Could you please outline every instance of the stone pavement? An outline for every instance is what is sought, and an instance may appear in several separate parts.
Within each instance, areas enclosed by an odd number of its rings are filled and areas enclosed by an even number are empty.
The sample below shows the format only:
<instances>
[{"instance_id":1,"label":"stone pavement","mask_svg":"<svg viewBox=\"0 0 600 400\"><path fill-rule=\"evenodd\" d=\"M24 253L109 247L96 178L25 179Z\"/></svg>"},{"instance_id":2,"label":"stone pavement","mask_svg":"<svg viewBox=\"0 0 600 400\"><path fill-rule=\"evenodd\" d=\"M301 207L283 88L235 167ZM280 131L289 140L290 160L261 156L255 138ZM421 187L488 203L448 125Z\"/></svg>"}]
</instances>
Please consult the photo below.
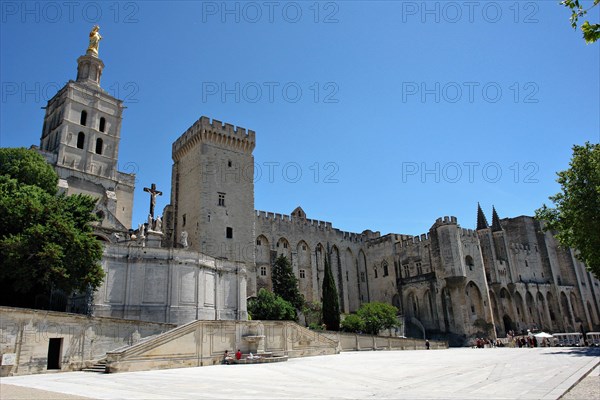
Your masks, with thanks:
<instances>
[{"instance_id":1,"label":"stone pavement","mask_svg":"<svg viewBox=\"0 0 600 400\"><path fill-rule=\"evenodd\" d=\"M444 350L349 352L337 355L291 359L285 363L242 365L231 365L112 374L102 374L75 372L2 378L2 384L21 386L98 399L246 399L315 398L450 399L557 399L578 382L600 362L600 349L556 348L518 349L507 348L489 349L460 348Z\"/></svg>"}]
</instances>

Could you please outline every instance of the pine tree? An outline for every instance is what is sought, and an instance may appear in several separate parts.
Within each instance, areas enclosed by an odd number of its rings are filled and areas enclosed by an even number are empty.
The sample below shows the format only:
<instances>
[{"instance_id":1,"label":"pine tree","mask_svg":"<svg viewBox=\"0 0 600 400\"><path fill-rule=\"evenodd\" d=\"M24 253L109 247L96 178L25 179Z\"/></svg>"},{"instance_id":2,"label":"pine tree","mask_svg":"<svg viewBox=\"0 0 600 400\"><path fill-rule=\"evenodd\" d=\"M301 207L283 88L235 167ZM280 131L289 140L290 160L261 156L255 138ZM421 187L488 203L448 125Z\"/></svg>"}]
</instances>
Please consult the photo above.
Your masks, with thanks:
<instances>
[{"instance_id":1,"label":"pine tree","mask_svg":"<svg viewBox=\"0 0 600 400\"><path fill-rule=\"evenodd\" d=\"M325 274L322 287L323 297L322 301L323 305L323 321L328 330L337 331L340 329L340 313L338 295L335 283L329 262L327 255L325 258Z\"/></svg>"},{"instance_id":2,"label":"pine tree","mask_svg":"<svg viewBox=\"0 0 600 400\"><path fill-rule=\"evenodd\" d=\"M290 261L284 255L280 255L275 262L273 267L272 276L273 292L292 304L297 309L302 309L304 302L304 298L300 293L298 287L298 281L293 271Z\"/></svg>"}]
</instances>

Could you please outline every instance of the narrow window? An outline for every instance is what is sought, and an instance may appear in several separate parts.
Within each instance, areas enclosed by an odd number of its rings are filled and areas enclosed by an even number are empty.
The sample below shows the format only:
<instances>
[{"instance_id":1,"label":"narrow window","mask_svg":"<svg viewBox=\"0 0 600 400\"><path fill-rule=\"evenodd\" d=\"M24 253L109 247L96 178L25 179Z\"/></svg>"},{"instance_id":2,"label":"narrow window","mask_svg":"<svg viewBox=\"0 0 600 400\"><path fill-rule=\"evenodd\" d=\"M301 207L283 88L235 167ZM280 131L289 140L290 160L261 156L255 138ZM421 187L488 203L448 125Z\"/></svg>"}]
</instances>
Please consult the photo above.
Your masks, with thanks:
<instances>
[{"instance_id":1,"label":"narrow window","mask_svg":"<svg viewBox=\"0 0 600 400\"><path fill-rule=\"evenodd\" d=\"M528 267L528 262L526 259L525 264L525 266Z\"/></svg>"},{"instance_id":2,"label":"narrow window","mask_svg":"<svg viewBox=\"0 0 600 400\"><path fill-rule=\"evenodd\" d=\"M349 274L347 270L346 273L346 280L349 281Z\"/></svg>"},{"instance_id":3,"label":"narrow window","mask_svg":"<svg viewBox=\"0 0 600 400\"><path fill-rule=\"evenodd\" d=\"M84 148L85 136L86 135L82 132L80 132L78 133L77 142L77 148L82 149Z\"/></svg>"},{"instance_id":4,"label":"narrow window","mask_svg":"<svg viewBox=\"0 0 600 400\"><path fill-rule=\"evenodd\" d=\"M286 242L284 242L283 245L284 248L288 248L288 243Z\"/></svg>"},{"instance_id":5,"label":"narrow window","mask_svg":"<svg viewBox=\"0 0 600 400\"><path fill-rule=\"evenodd\" d=\"M374 267L374 278L377 278L378 277L377 268L378 267Z\"/></svg>"},{"instance_id":6,"label":"narrow window","mask_svg":"<svg viewBox=\"0 0 600 400\"><path fill-rule=\"evenodd\" d=\"M101 138L97 138L96 143L96 148L95 150L96 154L102 155L103 141Z\"/></svg>"},{"instance_id":7,"label":"narrow window","mask_svg":"<svg viewBox=\"0 0 600 400\"><path fill-rule=\"evenodd\" d=\"M227 227L226 230L226 238L231 239L233 238L233 228L231 227Z\"/></svg>"},{"instance_id":8,"label":"narrow window","mask_svg":"<svg viewBox=\"0 0 600 400\"><path fill-rule=\"evenodd\" d=\"M81 113L80 120L80 125L85 126L86 126L87 118L87 113L84 109Z\"/></svg>"},{"instance_id":9,"label":"narrow window","mask_svg":"<svg viewBox=\"0 0 600 400\"><path fill-rule=\"evenodd\" d=\"M383 276L385 277L389 275L388 267L387 263L383 263Z\"/></svg>"},{"instance_id":10,"label":"narrow window","mask_svg":"<svg viewBox=\"0 0 600 400\"><path fill-rule=\"evenodd\" d=\"M360 273L361 282L365 282L365 273L363 272Z\"/></svg>"},{"instance_id":11,"label":"narrow window","mask_svg":"<svg viewBox=\"0 0 600 400\"><path fill-rule=\"evenodd\" d=\"M422 273L422 267L420 262L418 263L416 263L417 273L419 275L423 274Z\"/></svg>"},{"instance_id":12,"label":"narrow window","mask_svg":"<svg viewBox=\"0 0 600 400\"><path fill-rule=\"evenodd\" d=\"M99 128L100 132L105 132L105 127L106 121L104 117L101 117L100 120L99 124Z\"/></svg>"},{"instance_id":13,"label":"narrow window","mask_svg":"<svg viewBox=\"0 0 600 400\"><path fill-rule=\"evenodd\" d=\"M182 227L185 227L186 225L186 214L183 214L182 219Z\"/></svg>"},{"instance_id":14,"label":"narrow window","mask_svg":"<svg viewBox=\"0 0 600 400\"><path fill-rule=\"evenodd\" d=\"M267 274L267 270L265 266L261 266L260 271L260 275L262 276L266 276Z\"/></svg>"},{"instance_id":15,"label":"narrow window","mask_svg":"<svg viewBox=\"0 0 600 400\"><path fill-rule=\"evenodd\" d=\"M403 266L405 278L406 278L410 277L410 273L409 266L408 264L404 264Z\"/></svg>"},{"instance_id":16,"label":"narrow window","mask_svg":"<svg viewBox=\"0 0 600 400\"><path fill-rule=\"evenodd\" d=\"M305 271L306 270L302 269L300 270L299 271L299 275L301 279L305 279Z\"/></svg>"},{"instance_id":17,"label":"narrow window","mask_svg":"<svg viewBox=\"0 0 600 400\"><path fill-rule=\"evenodd\" d=\"M261 244L261 239L257 239L256 241L256 245L260 246Z\"/></svg>"},{"instance_id":18,"label":"narrow window","mask_svg":"<svg viewBox=\"0 0 600 400\"><path fill-rule=\"evenodd\" d=\"M218 193L218 205L224 207L225 205L225 193Z\"/></svg>"},{"instance_id":19,"label":"narrow window","mask_svg":"<svg viewBox=\"0 0 600 400\"><path fill-rule=\"evenodd\" d=\"M232 166L232 162L230 159L228 162L228 167L231 168Z\"/></svg>"}]
</instances>

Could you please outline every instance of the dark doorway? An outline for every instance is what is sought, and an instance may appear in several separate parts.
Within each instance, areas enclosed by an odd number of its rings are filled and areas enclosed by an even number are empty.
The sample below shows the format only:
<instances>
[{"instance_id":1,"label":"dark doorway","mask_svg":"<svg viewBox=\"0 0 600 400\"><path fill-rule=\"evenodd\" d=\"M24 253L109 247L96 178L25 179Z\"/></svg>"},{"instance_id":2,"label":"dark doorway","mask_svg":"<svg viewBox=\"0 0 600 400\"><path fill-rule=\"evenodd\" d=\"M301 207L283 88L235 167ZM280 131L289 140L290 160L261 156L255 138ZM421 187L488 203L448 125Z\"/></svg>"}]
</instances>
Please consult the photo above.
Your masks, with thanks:
<instances>
[{"instance_id":1,"label":"dark doorway","mask_svg":"<svg viewBox=\"0 0 600 400\"><path fill-rule=\"evenodd\" d=\"M507 315L506 314L503 316L503 320L505 333L508 333L509 331L514 329L513 326L511 318Z\"/></svg>"},{"instance_id":2,"label":"dark doorway","mask_svg":"<svg viewBox=\"0 0 600 400\"><path fill-rule=\"evenodd\" d=\"M50 338L49 340L47 370L55 369L61 369L61 356L62 344L63 338Z\"/></svg>"}]
</instances>

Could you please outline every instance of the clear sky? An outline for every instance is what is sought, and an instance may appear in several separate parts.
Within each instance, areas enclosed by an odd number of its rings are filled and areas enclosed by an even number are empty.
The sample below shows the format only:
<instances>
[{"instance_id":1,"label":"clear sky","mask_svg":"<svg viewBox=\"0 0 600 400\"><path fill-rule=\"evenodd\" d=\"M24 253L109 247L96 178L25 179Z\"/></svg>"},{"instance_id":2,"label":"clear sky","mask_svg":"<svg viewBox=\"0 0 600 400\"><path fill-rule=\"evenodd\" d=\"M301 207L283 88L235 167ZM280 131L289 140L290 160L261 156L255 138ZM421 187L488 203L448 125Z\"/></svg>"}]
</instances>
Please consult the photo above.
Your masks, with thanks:
<instances>
[{"instance_id":1,"label":"clear sky","mask_svg":"<svg viewBox=\"0 0 600 400\"><path fill-rule=\"evenodd\" d=\"M367 229L387 233L422 234L442 215L455 215L463 228L475 228L477 202L481 203L490 221L492 204L502 218L529 215L559 189L555 173L568 167L572 145L600 141L600 44L587 45L569 23L569 11L554 1L438 2L434 1L244 2L115 2L38 2L2 1L0 72L2 85L0 143L2 147L39 145L45 104L66 81L76 78L76 58L86 52L88 34L94 23L101 26L100 58L106 63L101 87L125 101L119 161L121 171L137 173L133 226L146 220L149 197L141 189L153 182L166 194L156 200L159 211L169 202L171 179L171 144L202 115L256 131L255 209L288 214L300 205L310 218L331 221L336 228L357 233ZM591 16L598 21L599 6Z\"/></svg>"}]
</instances>

